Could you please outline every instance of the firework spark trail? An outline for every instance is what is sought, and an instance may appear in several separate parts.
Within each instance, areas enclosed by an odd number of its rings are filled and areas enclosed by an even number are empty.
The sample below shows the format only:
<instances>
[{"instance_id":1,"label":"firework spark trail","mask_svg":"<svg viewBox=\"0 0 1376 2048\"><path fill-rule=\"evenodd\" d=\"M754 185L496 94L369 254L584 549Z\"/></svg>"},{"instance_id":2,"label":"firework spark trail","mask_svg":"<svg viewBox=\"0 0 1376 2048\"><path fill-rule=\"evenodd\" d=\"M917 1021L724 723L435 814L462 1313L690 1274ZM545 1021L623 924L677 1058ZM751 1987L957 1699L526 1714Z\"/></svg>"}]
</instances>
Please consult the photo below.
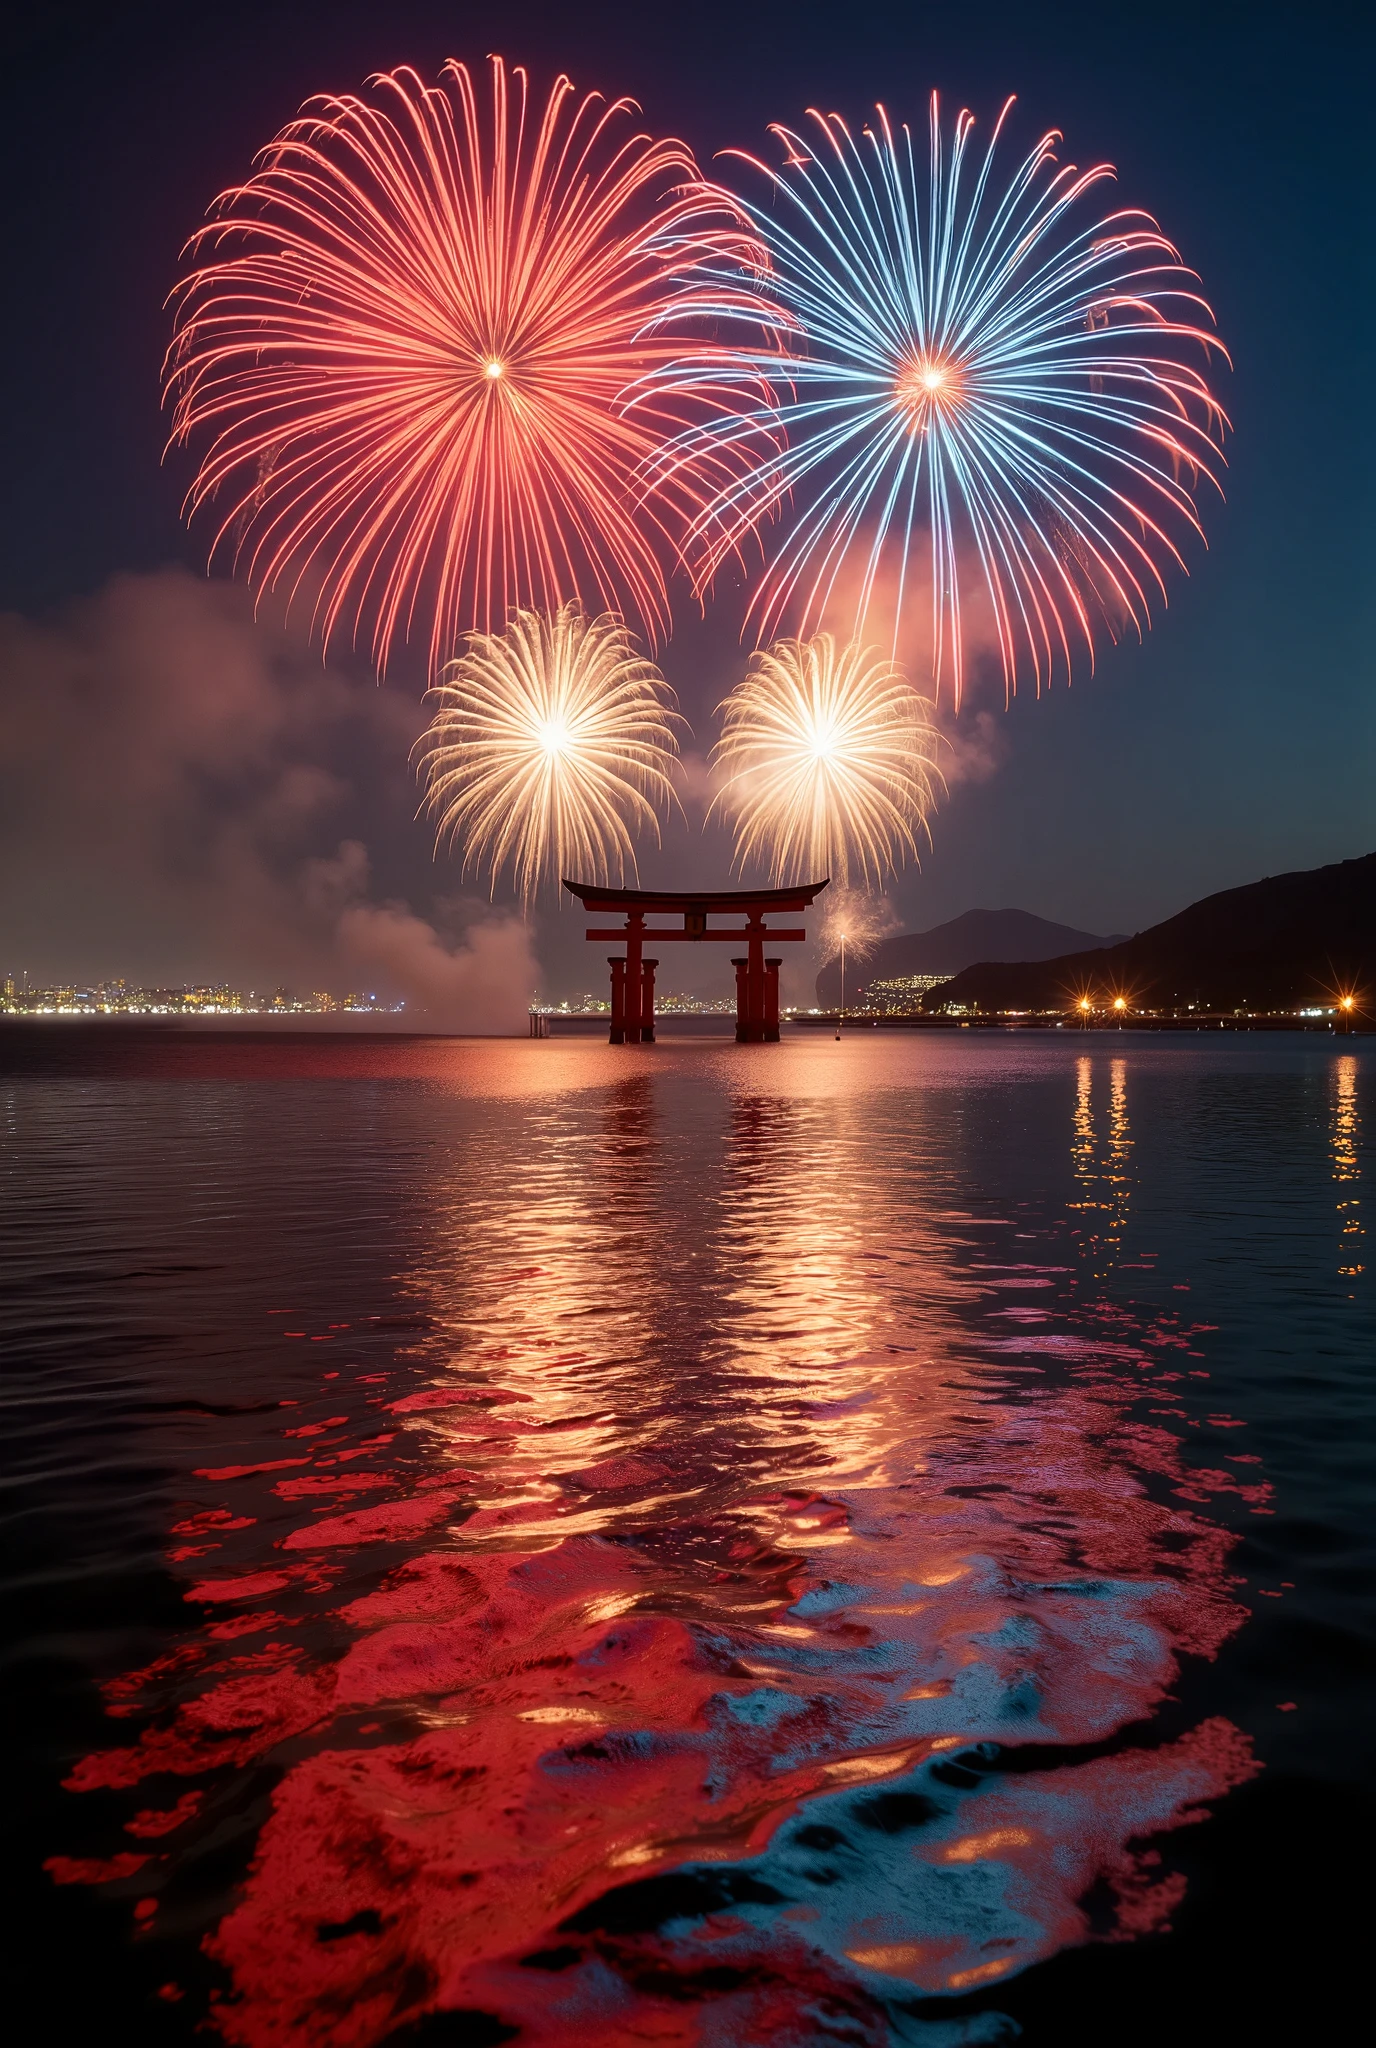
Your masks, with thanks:
<instances>
[{"instance_id":1,"label":"firework spark trail","mask_svg":"<svg viewBox=\"0 0 1376 2048\"><path fill-rule=\"evenodd\" d=\"M464 867L487 865L494 881L508 861L525 905L545 882L557 888L561 874L575 872L603 881L636 874L633 828L644 827L659 836L657 809L677 803L672 777L678 748L672 693L654 664L641 655L620 619L608 614L590 620L574 602L552 616L518 610L504 635L470 634L466 652L451 664L432 693L440 707L418 745L426 791L424 806L437 820L437 839L461 842Z\"/></svg>"},{"instance_id":2,"label":"firework spark trail","mask_svg":"<svg viewBox=\"0 0 1376 2048\"><path fill-rule=\"evenodd\" d=\"M769 260L752 339L725 371L719 349L684 354L657 378L665 392L736 379L735 417L686 430L657 458L661 474L697 460L708 431L722 458L748 461L702 512L692 538L700 589L772 514L788 514L751 608L763 638L790 621L804 634L838 608L843 585L857 585L853 632L862 635L881 574L896 583L894 647L917 576L913 541L924 527L930 547L932 674L958 706L966 669L963 580L972 567L988 598L1008 692L1028 666L1040 689L1083 642L1092 663L1095 630L1144 629L1186 532L1203 535L1194 495L1202 479L1216 485L1225 417L1191 356L1219 349L1194 278L1147 214L1122 210L1080 227L1071 214L1113 171L1055 164L1056 132L1043 136L1003 190L993 176L996 146L1013 102L1006 103L978 168L968 166L973 117L962 111L948 145L933 94L926 175L908 126L895 127L882 106L857 140L839 116L812 112L812 139L780 125L781 168L732 152L770 182L766 200L746 206ZM724 271L713 337L738 318L739 293Z\"/></svg>"},{"instance_id":3,"label":"firework spark trail","mask_svg":"<svg viewBox=\"0 0 1376 2048\"><path fill-rule=\"evenodd\" d=\"M714 800L733 820L738 868L763 859L777 882L824 873L844 883L854 871L867 886L915 854L942 780L934 762L939 739L927 706L891 661L857 642L842 648L825 632L808 641L786 640L754 654L747 675L721 706L724 730L712 757L725 782Z\"/></svg>"},{"instance_id":4,"label":"firework spark trail","mask_svg":"<svg viewBox=\"0 0 1376 2048\"><path fill-rule=\"evenodd\" d=\"M487 117L473 75L452 61L432 89L407 67L373 79L371 100L348 95L310 103L262 154L249 180L223 194L190 245L165 372L174 444L206 439L186 513L215 508L214 550L229 546L254 588L309 596L320 635L369 630L378 667L418 620L428 633L432 676L467 628L501 629L514 606L581 600L636 615L653 639L668 628L662 555L730 480L733 449L710 438L648 488L635 485L662 440L718 410L710 346L693 392L650 394L643 380L681 350L674 323L694 308L693 270L713 259L712 303L732 297L724 278L759 259L732 199L700 178L686 145L631 131L632 102L578 94L561 75L541 109L522 70L493 59Z\"/></svg>"},{"instance_id":5,"label":"firework spark trail","mask_svg":"<svg viewBox=\"0 0 1376 2048\"><path fill-rule=\"evenodd\" d=\"M901 930L901 923L887 898L863 889L832 887L823 900L816 938L816 958L822 966L840 957L843 946L852 962L861 964L871 956L883 940Z\"/></svg>"}]
</instances>

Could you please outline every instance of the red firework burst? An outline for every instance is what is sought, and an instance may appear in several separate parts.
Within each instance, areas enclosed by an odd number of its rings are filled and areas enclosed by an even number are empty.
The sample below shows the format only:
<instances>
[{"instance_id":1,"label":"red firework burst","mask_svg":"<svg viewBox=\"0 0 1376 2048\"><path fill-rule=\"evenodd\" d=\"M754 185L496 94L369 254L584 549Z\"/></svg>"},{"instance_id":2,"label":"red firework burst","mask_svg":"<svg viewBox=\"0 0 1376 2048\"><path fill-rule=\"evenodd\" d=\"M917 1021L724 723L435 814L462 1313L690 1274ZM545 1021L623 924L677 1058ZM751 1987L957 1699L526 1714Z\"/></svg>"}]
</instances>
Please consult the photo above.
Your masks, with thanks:
<instances>
[{"instance_id":1,"label":"red firework burst","mask_svg":"<svg viewBox=\"0 0 1376 2048\"><path fill-rule=\"evenodd\" d=\"M380 671L397 639L427 625L432 672L468 627L500 628L515 605L554 608L569 598L631 614L656 639L668 621L662 554L729 482L722 453L704 436L702 461L645 490L645 465L668 437L716 408L710 376L674 399L637 397L645 380L682 350L671 331L695 305L694 276L704 264L753 267L758 253L728 195L701 183L686 146L629 129L634 103L582 95L561 75L541 110L522 71L494 58L486 119L469 69L451 61L433 89L407 68L371 80L371 96L312 100L261 155L248 181L224 193L188 246L191 268L174 293L175 330L165 369L174 445L209 436L185 511L215 507L212 553L228 546L253 587L309 596L319 636L369 631Z\"/></svg>"}]
</instances>

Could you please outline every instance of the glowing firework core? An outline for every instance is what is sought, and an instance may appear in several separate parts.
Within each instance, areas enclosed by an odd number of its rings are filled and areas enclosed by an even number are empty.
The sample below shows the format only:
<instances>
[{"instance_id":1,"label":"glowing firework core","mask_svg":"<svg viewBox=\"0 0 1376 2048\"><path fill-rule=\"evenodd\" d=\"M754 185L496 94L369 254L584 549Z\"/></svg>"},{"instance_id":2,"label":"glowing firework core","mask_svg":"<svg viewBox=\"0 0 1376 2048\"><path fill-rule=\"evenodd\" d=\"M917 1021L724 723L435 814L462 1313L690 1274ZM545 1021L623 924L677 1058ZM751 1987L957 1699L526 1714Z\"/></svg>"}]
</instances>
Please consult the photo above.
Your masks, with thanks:
<instances>
[{"instance_id":1,"label":"glowing firework core","mask_svg":"<svg viewBox=\"0 0 1376 2048\"><path fill-rule=\"evenodd\" d=\"M428 810L438 821L438 837L460 844L464 868L483 863L495 877L508 862L524 901L572 866L600 880L635 872L634 831L646 827L658 837L657 811L676 802L671 777L677 747L671 691L615 616L588 617L572 602L553 616L518 610L504 635L469 634L467 651L447 668L434 692L440 707L418 745Z\"/></svg>"},{"instance_id":2,"label":"glowing firework core","mask_svg":"<svg viewBox=\"0 0 1376 2048\"><path fill-rule=\"evenodd\" d=\"M891 662L857 643L840 649L829 633L805 642L786 640L755 654L747 676L722 706L725 730L713 757L726 776L715 801L735 819L737 865L763 859L778 882L802 872L828 873L844 882L853 870L868 883L913 856L941 779L935 767L936 734L926 705Z\"/></svg>"},{"instance_id":3,"label":"glowing firework core","mask_svg":"<svg viewBox=\"0 0 1376 2048\"><path fill-rule=\"evenodd\" d=\"M953 415L964 396L963 379L958 366L948 360L924 355L904 366L895 381L894 394L898 406L908 414L912 431L924 430L933 411Z\"/></svg>"}]
</instances>

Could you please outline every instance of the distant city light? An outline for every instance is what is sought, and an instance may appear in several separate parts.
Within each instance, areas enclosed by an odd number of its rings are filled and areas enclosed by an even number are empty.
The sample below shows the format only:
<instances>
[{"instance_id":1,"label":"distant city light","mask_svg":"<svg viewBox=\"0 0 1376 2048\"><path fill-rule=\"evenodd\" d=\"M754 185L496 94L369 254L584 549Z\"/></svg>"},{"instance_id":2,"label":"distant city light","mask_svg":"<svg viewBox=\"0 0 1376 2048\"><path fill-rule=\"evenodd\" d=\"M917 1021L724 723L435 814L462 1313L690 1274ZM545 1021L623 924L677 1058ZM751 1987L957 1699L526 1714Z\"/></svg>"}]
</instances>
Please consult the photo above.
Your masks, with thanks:
<instances>
[{"instance_id":1,"label":"distant city light","mask_svg":"<svg viewBox=\"0 0 1376 2048\"><path fill-rule=\"evenodd\" d=\"M330 1014L399 1014L406 1006L401 1002L381 1001L376 993L314 991L301 995L283 987L268 992L236 989L226 984L132 986L119 977L97 982L59 984L43 987L19 986L10 974L0 984L0 1014L15 1016L132 1016L143 1017L323 1015Z\"/></svg>"}]
</instances>

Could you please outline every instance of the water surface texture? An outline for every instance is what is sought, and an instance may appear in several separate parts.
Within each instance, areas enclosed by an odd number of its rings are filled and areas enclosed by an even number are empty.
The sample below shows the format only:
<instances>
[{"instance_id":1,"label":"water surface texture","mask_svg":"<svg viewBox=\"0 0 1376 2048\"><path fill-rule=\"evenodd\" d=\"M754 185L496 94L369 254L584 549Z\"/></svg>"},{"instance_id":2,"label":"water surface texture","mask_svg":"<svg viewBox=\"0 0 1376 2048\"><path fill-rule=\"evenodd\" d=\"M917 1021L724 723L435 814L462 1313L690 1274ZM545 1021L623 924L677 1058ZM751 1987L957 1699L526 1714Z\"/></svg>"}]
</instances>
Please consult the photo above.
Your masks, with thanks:
<instances>
[{"instance_id":1,"label":"water surface texture","mask_svg":"<svg viewBox=\"0 0 1376 2048\"><path fill-rule=\"evenodd\" d=\"M378 2044L923 2044L1324 2038L1354 1983L1373 1813L1373 1295L1367 1222L1376 1056L1361 1039L802 1035L775 1047L120 1036L18 1033L3 1048L6 1703L20 1988L50 2041Z\"/></svg>"}]
</instances>

